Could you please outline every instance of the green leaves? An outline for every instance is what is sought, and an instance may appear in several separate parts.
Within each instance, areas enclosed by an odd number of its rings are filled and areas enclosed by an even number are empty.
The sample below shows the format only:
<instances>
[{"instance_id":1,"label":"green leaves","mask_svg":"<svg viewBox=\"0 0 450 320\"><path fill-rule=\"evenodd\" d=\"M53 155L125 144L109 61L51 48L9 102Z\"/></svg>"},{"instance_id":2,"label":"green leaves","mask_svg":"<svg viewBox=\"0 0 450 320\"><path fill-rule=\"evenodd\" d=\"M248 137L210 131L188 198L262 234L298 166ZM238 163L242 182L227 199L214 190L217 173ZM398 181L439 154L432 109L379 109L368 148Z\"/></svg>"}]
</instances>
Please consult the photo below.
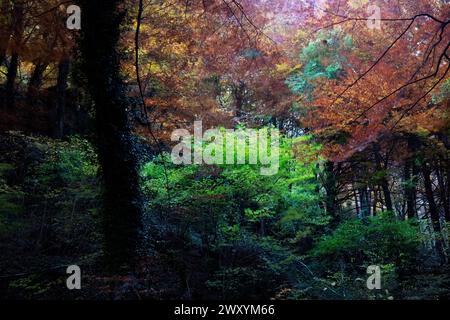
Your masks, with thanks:
<instances>
[{"instance_id":1,"label":"green leaves","mask_svg":"<svg viewBox=\"0 0 450 320\"><path fill-rule=\"evenodd\" d=\"M176 166L172 164L167 155L165 162L158 158L145 165L142 170L143 188L148 197L149 227L158 241L165 238L169 242L176 236L187 247L221 257L220 261L215 260L212 275L206 283L210 291L223 293L227 296L236 297L240 294L247 298L250 294L262 294L254 290L255 286L247 283L248 275L259 275L253 280L268 288L264 294L272 292L276 287L275 279L291 276L295 259L288 259L298 248L298 243L309 237L318 237L320 229L328 224L329 219L320 207L320 196L316 173L317 163L321 161L319 154L321 146L315 143L310 135L293 139L280 138L280 167L278 173L272 176L262 176L257 165L230 165L200 166L196 165ZM180 256L184 253L174 249Z\"/></svg>"},{"instance_id":2,"label":"green leaves","mask_svg":"<svg viewBox=\"0 0 450 320\"><path fill-rule=\"evenodd\" d=\"M417 236L419 233L418 229L411 222L395 220L395 217L371 217L366 221L355 219L347 221L340 225L336 231L330 236L325 236L313 251L312 254L317 257L342 258L357 258L362 259L358 262L377 263L395 263L400 266L412 258L419 248L420 242Z\"/></svg>"},{"instance_id":3,"label":"green leaves","mask_svg":"<svg viewBox=\"0 0 450 320\"><path fill-rule=\"evenodd\" d=\"M341 74L344 70L344 66L348 63L344 53L353 49L353 39L348 35L344 35L338 28L333 30L319 33L316 39L310 42L306 47L302 49L300 56L300 61L304 66L299 72L295 72L291 76L287 78L286 83L293 93L305 96L311 102L313 92L316 87L316 80L321 78L328 79L338 79Z\"/></svg>"}]
</instances>

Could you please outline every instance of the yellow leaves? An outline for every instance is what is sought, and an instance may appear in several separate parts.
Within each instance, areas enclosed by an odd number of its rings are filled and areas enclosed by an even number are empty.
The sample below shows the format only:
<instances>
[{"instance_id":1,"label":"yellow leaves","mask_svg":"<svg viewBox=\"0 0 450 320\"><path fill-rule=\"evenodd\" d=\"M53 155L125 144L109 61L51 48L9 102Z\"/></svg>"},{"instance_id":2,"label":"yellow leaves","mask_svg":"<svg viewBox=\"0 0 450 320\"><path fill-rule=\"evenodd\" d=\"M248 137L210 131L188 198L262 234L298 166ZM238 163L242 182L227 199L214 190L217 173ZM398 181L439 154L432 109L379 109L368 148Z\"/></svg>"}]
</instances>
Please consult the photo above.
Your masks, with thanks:
<instances>
[{"instance_id":1,"label":"yellow leaves","mask_svg":"<svg viewBox=\"0 0 450 320\"><path fill-rule=\"evenodd\" d=\"M303 64L297 64L297 65L293 67L290 71L291 72L299 71L303 66Z\"/></svg>"},{"instance_id":2,"label":"yellow leaves","mask_svg":"<svg viewBox=\"0 0 450 320\"><path fill-rule=\"evenodd\" d=\"M298 64L293 67L287 63L285 62L277 64L276 63L274 73L277 74L281 75L286 76L290 73L297 71L301 69L303 65L302 64Z\"/></svg>"},{"instance_id":3,"label":"yellow leaves","mask_svg":"<svg viewBox=\"0 0 450 320\"><path fill-rule=\"evenodd\" d=\"M21 62L20 68L21 66L21 71L26 73L27 74L31 74L33 72L34 68L34 67L33 63L27 62L23 62L22 64Z\"/></svg>"},{"instance_id":4,"label":"yellow leaves","mask_svg":"<svg viewBox=\"0 0 450 320\"><path fill-rule=\"evenodd\" d=\"M421 136L428 136L430 133L431 132L427 129L423 127L419 126L417 129L417 134Z\"/></svg>"},{"instance_id":5,"label":"yellow leaves","mask_svg":"<svg viewBox=\"0 0 450 320\"><path fill-rule=\"evenodd\" d=\"M307 43L308 37L309 37L308 32L304 29L300 29L296 34L293 40L295 44L302 43Z\"/></svg>"},{"instance_id":6,"label":"yellow leaves","mask_svg":"<svg viewBox=\"0 0 450 320\"><path fill-rule=\"evenodd\" d=\"M148 71L153 74L157 74L162 72L162 66L156 62L152 61L148 63Z\"/></svg>"},{"instance_id":7,"label":"yellow leaves","mask_svg":"<svg viewBox=\"0 0 450 320\"><path fill-rule=\"evenodd\" d=\"M188 50L186 43L175 43L171 45L171 52L176 55L181 56L186 55Z\"/></svg>"},{"instance_id":8,"label":"yellow leaves","mask_svg":"<svg viewBox=\"0 0 450 320\"><path fill-rule=\"evenodd\" d=\"M277 73L286 74L291 70L290 66L286 63L281 63L276 65L276 71Z\"/></svg>"}]
</instances>

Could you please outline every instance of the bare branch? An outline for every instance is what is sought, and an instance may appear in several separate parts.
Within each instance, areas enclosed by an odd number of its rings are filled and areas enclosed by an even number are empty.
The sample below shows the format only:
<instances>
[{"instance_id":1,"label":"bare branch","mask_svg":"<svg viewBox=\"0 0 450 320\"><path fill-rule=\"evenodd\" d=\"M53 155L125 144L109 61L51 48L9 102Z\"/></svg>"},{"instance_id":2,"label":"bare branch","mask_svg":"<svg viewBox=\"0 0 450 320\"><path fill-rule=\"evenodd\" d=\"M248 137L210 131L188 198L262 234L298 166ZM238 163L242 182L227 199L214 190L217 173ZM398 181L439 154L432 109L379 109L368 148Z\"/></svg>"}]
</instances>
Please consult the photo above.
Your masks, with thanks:
<instances>
[{"instance_id":1,"label":"bare branch","mask_svg":"<svg viewBox=\"0 0 450 320\"><path fill-rule=\"evenodd\" d=\"M450 69L450 64L449 65L444 73L434 85L423 95L411 106L409 107L395 123L389 131L393 131L398 125L420 102L421 101L427 97L440 83L444 80ZM450 60L446 54L445 56L449 61L450 62Z\"/></svg>"}]
</instances>

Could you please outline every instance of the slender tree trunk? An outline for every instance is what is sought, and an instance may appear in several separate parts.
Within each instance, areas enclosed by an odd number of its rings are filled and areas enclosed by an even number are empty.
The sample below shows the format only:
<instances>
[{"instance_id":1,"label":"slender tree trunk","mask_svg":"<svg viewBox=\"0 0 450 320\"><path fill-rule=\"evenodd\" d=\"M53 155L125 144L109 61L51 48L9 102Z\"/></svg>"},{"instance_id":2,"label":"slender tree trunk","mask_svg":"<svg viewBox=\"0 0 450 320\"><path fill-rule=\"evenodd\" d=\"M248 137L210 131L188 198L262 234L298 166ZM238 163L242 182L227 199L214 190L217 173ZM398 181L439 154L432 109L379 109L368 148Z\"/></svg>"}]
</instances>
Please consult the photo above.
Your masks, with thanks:
<instances>
[{"instance_id":1,"label":"slender tree trunk","mask_svg":"<svg viewBox=\"0 0 450 320\"><path fill-rule=\"evenodd\" d=\"M408 218L412 218L416 216L416 178L414 174L415 169L413 169L414 164L409 159L405 162L404 171L404 189L406 201L406 214Z\"/></svg>"},{"instance_id":2,"label":"slender tree trunk","mask_svg":"<svg viewBox=\"0 0 450 320\"><path fill-rule=\"evenodd\" d=\"M450 195L447 189L446 182L445 184L444 178L438 167L435 172L438 180L439 188L439 192L442 208L446 221L450 221L450 210L449 206L450 198L449 200Z\"/></svg>"},{"instance_id":3,"label":"slender tree trunk","mask_svg":"<svg viewBox=\"0 0 450 320\"><path fill-rule=\"evenodd\" d=\"M354 185L353 189L354 187L354 198L355 204L356 214L359 218L360 214L360 209L359 204L358 193Z\"/></svg>"},{"instance_id":4,"label":"slender tree trunk","mask_svg":"<svg viewBox=\"0 0 450 320\"><path fill-rule=\"evenodd\" d=\"M428 204L428 208L430 213L431 221L432 219L434 231L439 232L440 232L441 228L440 223L440 217L434 197L433 189L432 184L431 177L431 173L427 163L425 161L422 165L422 172L424 180L425 192Z\"/></svg>"},{"instance_id":5,"label":"slender tree trunk","mask_svg":"<svg viewBox=\"0 0 450 320\"><path fill-rule=\"evenodd\" d=\"M379 173L381 173L380 184L381 188L382 188L384 200L386 207L387 210L393 212L393 205L392 200L391 193L389 189L389 181L387 177L387 172L386 168L382 165L382 158L380 152L380 148L379 146L376 142L374 145L374 152L375 156L376 168Z\"/></svg>"},{"instance_id":6,"label":"slender tree trunk","mask_svg":"<svg viewBox=\"0 0 450 320\"><path fill-rule=\"evenodd\" d=\"M370 205L368 195L367 187L363 187L359 190L361 209L360 207L361 213L361 218L363 218L367 217L370 213Z\"/></svg>"},{"instance_id":7,"label":"slender tree trunk","mask_svg":"<svg viewBox=\"0 0 450 320\"><path fill-rule=\"evenodd\" d=\"M377 212L377 205L379 201L380 197L379 196L379 191L376 189L373 190L373 194L372 211L372 215L375 216L376 216Z\"/></svg>"},{"instance_id":8,"label":"slender tree trunk","mask_svg":"<svg viewBox=\"0 0 450 320\"><path fill-rule=\"evenodd\" d=\"M12 31L11 14L10 1L1 0L1 4L0 9L2 13L2 19L0 19L0 67L4 64L6 60L6 56Z\"/></svg>"},{"instance_id":9,"label":"slender tree trunk","mask_svg":"<svg viewBox=\"0 0 450 320\"><path fill-rule=\"evenodd\" d=\"M120 25L125 15L117 10L123 1L113 0L108 1L96 0L80 0L82 11L82 35L81 50L84 64L83 68L87 78L91 95L95 103L96 117L97 145L104 185L104 206L102 215L104 228L104 251L106 266L109 270L117 270L124 266L130 267L133 263L138 246L142 214L142 201L139 182L139 172L137 156L134 151L135 145L127 112L128 102L124 85L120 75L120 55L117 48L120 34Z\"/></svg>"},{"instance_id":10,"label":"slender tree trunk","mask_svg":"<svg viewBox=\"0 0 450 320\"><path fill-rule=\"evenodd\" d=\"M235 100L235 117L240 118L243 116L243 111L245 95L245 85L243 82L239 82L239 85L235 86L234 85L233 92Z\"/></svg>"},{"instance_id":11,"label":"slender tree trunk","mask_svg":"<svg viewBox=\"0 0 450 320\"><path fill-rule=\"evenodd\" d=\"M387 179L383 179L382 183L381 187L382 185L383 194L386 205L386 209L389 211L393 212L394 211L393 206L391 194L389 187L388 181Z\"/></svg>"},{"instance_id":12,"label":"slender tree trunk","mask_svg":"<svg viewBox=\"0 0 450 320\"><path fill-rule=\"evenodd\" d=\"M56 89L56 119L55 123L54 134L55 138L60 139L64 136L64 122L66 102L66 93L68 84L67 83L69 74L70 66L70 62L69 58L62 58L58 66L58 77Z\"/></svg>"},{"instance_id":13,"label":"slender tree trunk","mask_svg":"<svg viewBox=\"0 0 450 320\"><path fill-rule=\"evenodd\" d=\"M446 221L450 222L450 162L449 153L447 152L444 156L442 160L442 171L440 185L442 201L445 206L445 217ZM450 137L446 134L441 133L437 134L438 138L442 141L447 150L450 150Z\"/></svg>"},{"instance_id":14,"label":"slender tree trunk","mask_svg":"<svg viewBox=\"0 0 450 320\"><path fill-rule=\"evenodd\" d=\"M18 53L13 53L8 67L7 77L5 90L6 92L6 104L8 108L13 108L15 104L15 98L16 90L15 90L17 74L19 62L19 57Z\"/></svg>"},{"instance_id":15,"label":"slender tree trunk","mask_svg":"<svg viewBox=\"0 0 450 320\"><path fill-rule=\"evenodd\" d=\"M450 222L450 158L447 152L444 163L445 169L445 177L446 181L445 186L447 188L443 189L446 197L447 208L446 215L445 217L447 222Z\"/></svg>"},{"instance_id":16,"label":"slender tree trunk","mask_svg":"<svg viewBox=\"0 0 450 320\"><path fill-rule=\"evenodd\" d=\"M14 28L13 37L13 47L10 61L7 73L6 90L6 101L7 107L11 108L14 107L15 101L15 88L18 69L19 63L19 52L22 45L22 40L24 29L24 13L22 3L18 2L14 2L13 15L13 24Z\"/></svg>"},{"instance_id":17,"label":"slender tree trunk","mask_svg":"<svg viewBox=\"0 0 450 320\"><path fill-rule=\"evenodd\" d=\"M27 97L30 103L32 103L34 99L37 95L42 85L44 73L48 65L48 63L40 61L36 63L28 84Z\"/></svg>"},{"instance_id":18,"label":"slender tree trunk","mask_svg":"<svg viewBox=\"0 0 450 320\"><path fill-rule=\"evenodd\" d=\"M412 218L417 216L417 190L419 171L416 161L417 156L416 153L418 148L419 142L416 137L412 136L407 138L408 146L408 150L412 153L410 157L406 160L404 169L405 191L405 195L407 203L407 214L408 218Z\"/></svg>"},{"instance_id":19,"label":"slender tree trunk","mask_svg":"<svg viewBox=\"0 0 450 320\"><path fill-rule=\"evenodd\" d=\"M326 192L325 207L328 214L333 218L332 225L335 226L339 223L339 220L337 204L337 191L336 170L339 170L339 164L336 169L333 161L327 161L325 165L324 172L325 177L324 182L324 187Z\"/></svg>"}]
</instances>

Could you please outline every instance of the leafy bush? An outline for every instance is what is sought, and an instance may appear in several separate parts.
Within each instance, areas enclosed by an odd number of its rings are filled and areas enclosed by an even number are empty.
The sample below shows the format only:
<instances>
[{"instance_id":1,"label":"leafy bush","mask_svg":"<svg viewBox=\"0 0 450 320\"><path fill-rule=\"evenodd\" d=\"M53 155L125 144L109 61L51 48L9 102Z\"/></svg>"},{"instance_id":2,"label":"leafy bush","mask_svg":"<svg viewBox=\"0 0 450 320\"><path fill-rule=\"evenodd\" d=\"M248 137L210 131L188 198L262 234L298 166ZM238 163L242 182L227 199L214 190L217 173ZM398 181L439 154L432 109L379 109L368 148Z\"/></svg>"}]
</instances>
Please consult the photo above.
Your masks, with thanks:
<instances>
[{"instance_id":1,"label":"leafy bush","mask_svg":"<svg viewBox=\"0 0 450 320\"><path fill-rule=\"evenodd\" d=\"M0 268L4 274L25 272L34 277L34 272L66 263L81 263L86 260L99 253L99 236L97 220L97 213L99 205L100 186L97 176L97 164L95 152L89 142L79 137L73 137L66 141L58 141L41 137L29 137L16 133L7 137L11 149L9 163L0 163L0 250L2 254ZM10 283L10 294L14 295L28 277ZM47 293L37 288L41 285L37 282L36 287L30 286L31 292L23 292L23 294L40 296Z\"/></svg>"},{"instance_id":2,"label":"leafy bush","mask_svg":"<svg viewBox=\"0 0 450 320\"><path fill-rule=\"evenodd\" d=\"M394 263L398 266L403 265L417 255L420 243L417 226L408 221L402 221L387 217L370 217L366 221L358 219L350 220L341 224L335 232L331 235L325 236L313 251L313 255L319 257L327 257L333 259L343 259L350 262L376 264L383 264Z\"/></svg>"},{"instance_id":3,"label":"leafy bush","mask_svg":"<svg viewBox=\"0 0 450 320\"><path fill-rule=\"evenodd\" d=\"M147 226L149 238L158 239L154 242L156 251L171 250L176 259L190 260L189 252L195 252L204 267L204 271L189 269L186 262L182 263L183 273L203 274L204 283L197 283L197 290L202 290L205 285L212 296L234 298L238 297L269 298L295 273L295 261L288 260L294 251L305 250L310 246L300 247L319 234L318 230L328 224L328 219L319 204L320 194L316 178L317 165L321 160L318 154L320 147L312 142L310 136L293 139L282 138L280 145L280 168L278 174L271 176L261 176L258 165L175 166L169 162L168 157L155 159L142 168L143 190L148 196L148 213Z\"/></svg>"}]
</instances>

